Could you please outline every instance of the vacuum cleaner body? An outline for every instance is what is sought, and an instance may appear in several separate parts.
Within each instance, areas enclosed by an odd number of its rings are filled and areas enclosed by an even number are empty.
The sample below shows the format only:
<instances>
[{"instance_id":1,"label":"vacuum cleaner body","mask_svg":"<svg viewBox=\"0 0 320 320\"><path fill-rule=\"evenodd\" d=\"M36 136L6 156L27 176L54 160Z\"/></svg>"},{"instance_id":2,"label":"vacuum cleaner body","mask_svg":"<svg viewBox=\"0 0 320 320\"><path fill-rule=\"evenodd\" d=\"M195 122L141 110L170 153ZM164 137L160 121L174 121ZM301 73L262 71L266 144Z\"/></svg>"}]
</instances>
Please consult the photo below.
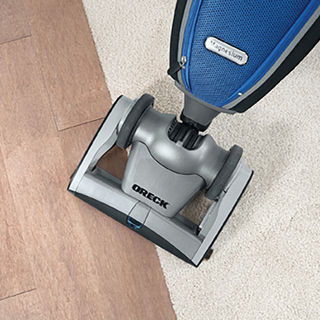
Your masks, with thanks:
<instances>
[{"instance_id":1,"label":"vacuum cleaner body","mask_svg":"<svg viewBox=\"0 0 320 320\"><path fill-rule=\"evenodd\" d=\"M277 1L268 1L267 14L255 15L261 8L263 1L245 3L202 0L186 1L178 0L172 30L169 74L175 79L177 87L185 94L185 104L179 122L174 114L162 114L153 108L154 98L147 94L135 100L122 96L116 101L103 122L71 179L68 190L75 195L146 238L194 266L198 266L204 258L232 212L251 179L253 172L242 160L242 148L235 145L229 151L219 147L210 135L201 134L210 124L213 118L221 112L231 113L242 112L249 108L281 80L311 49L319 39L319 1L303 1L281 4ZM131 148L123 179L120 180L97 166L98 160L116 145L124 149ZM205 190L205 196L213 202L198 225L179 214L182 210L201 190ZM272 14L277 14L276 30L262 49L261 44L264 39L264 32L270 32L270 27L267 23ZM255 17L252 22L236 15L238 9L240 13ZM221 26L217 21L225 21Z\"/></svg>"}]
</instances>

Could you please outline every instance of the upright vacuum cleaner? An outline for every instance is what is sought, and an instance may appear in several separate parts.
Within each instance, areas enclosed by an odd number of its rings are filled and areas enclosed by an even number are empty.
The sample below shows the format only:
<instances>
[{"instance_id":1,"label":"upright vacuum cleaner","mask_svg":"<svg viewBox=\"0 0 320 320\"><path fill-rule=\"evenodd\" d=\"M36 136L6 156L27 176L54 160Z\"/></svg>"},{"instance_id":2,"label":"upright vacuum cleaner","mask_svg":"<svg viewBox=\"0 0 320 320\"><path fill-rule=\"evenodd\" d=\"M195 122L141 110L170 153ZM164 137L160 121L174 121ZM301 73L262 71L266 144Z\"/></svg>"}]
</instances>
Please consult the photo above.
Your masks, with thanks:
<instances>
[{"instance_id":1,"label":"upright vacuum cleaner","mask_svg":"<svg viewBox=\"0 0 320 320\"><path fill-rule=\"evenodd\" d=\"M211 136L202 134L220 112L229 113L244 112L265 95L301 61L320 39L319 0L263 0L248 1L196 0L177 0L170 44L170 67L168 72L184 95L184 105L179 121L175 115L160 113L153 108L155 98L148 94L133 100L124 96L119 97L104 120L71 179L68 190L78 197L161 247L194 266L198 266L207 254L232 212L251 179L253 172L243 161L241 147L235 145L229 150L225 150L217 145ZM124 149L131 148L123 179L118 179L96 165L99 159L115 145ZM213 202L198 225L178 213L204 188L206 197Z\"/></svg>"}]
</instances>

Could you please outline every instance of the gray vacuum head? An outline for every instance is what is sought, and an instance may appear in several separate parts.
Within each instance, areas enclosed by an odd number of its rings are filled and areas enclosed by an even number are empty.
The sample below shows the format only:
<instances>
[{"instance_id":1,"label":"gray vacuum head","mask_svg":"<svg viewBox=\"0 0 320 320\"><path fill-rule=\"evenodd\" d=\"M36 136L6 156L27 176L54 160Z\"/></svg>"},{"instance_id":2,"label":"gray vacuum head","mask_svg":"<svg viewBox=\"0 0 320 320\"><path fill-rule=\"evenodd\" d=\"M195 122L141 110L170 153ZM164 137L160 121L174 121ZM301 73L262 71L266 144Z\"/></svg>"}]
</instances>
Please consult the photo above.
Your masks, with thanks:
<instances>
[{"instance_id":1,"label":"gray vacuum head","mask_svg":"<svg viewBox=\"0 0 320 320\"><path fill-rule=\"evenodd\" d=\"M102 124L71 179L68 190L80 198L136 232L194 266L198 266L205 256L229 217L249 182L253 172L242 162L242 148L235 146L228 151L218 146L209 135L200 135L193 125L178 122L174 115L160 113L153 108L154 98L149 95L143 95L140 99L132 100L122 96L116 102ZM131 148L123 179L119 180L97 166L98 160L116 144L122 148ZM178 214L202 189L206 189L206 197L212 200L212 204L198 225Z\"/></svg>"}]
</instances>

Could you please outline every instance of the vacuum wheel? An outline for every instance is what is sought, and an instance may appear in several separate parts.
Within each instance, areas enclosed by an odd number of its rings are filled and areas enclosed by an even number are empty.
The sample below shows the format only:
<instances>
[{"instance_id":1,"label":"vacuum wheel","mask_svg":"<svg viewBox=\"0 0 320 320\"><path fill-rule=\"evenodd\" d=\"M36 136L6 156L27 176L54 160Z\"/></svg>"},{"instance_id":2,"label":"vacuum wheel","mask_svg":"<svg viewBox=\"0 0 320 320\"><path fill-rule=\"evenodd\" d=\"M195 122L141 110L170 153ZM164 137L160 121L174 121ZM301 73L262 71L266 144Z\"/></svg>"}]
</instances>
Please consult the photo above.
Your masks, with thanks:
<instances>
[{"instance_id":1,"label":"vacuum wheel","mask_svg":"<svg viewBox=\"0 0 320 320\"><path fill-rule=\"evenodd\" d=\"M123 124L118 136L117 144L120 148L125 149L131 145L134 133L137 128L139 121L144 113L149 107L153 107L154 101L154 97L148 94L143 94L137 101L131 110L129 114Z\"/></svg>"},{"instance_id":2,"label":"vacuum wheel","mask_svg":"<svg viewBox=\"0 0 320 320\"><path fill-rule=\"evenodd\" d=\"M213 201L218 197L225 187L229 179L236 168L238 163L240 160L243 152L242 148L236 145L234 145L230 150L229 156L228 157L225 163L215 179L212 184L207 190L205 194L205 196L209 199Z\"/></svg>"}]
</instances>

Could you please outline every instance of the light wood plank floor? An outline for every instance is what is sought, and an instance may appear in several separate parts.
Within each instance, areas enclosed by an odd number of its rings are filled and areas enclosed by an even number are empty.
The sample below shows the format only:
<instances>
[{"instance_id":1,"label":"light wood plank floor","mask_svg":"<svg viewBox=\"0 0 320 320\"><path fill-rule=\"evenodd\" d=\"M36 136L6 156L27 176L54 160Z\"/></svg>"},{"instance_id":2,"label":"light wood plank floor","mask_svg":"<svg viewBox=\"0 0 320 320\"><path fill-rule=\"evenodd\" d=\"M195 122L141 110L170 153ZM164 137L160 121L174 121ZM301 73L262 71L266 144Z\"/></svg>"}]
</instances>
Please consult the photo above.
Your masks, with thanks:
<instances>
[{"instance_id":1,"label":"light wood plank floor","mask_svg":"<svg viewBox=\"0 0 320 320\"><path fill-rule=\"evenodd\" d=\"M159 261L154 245L76 198L66 191L70 176L111 105L110 98L80 0L0 0L0 16L2 28L0 34L0 254L0 319L164 319L176 319ZM116 167L112 161L114 154L104 163L121 177L126 154L119 152Z\"/></svg>"}]
</instances>

